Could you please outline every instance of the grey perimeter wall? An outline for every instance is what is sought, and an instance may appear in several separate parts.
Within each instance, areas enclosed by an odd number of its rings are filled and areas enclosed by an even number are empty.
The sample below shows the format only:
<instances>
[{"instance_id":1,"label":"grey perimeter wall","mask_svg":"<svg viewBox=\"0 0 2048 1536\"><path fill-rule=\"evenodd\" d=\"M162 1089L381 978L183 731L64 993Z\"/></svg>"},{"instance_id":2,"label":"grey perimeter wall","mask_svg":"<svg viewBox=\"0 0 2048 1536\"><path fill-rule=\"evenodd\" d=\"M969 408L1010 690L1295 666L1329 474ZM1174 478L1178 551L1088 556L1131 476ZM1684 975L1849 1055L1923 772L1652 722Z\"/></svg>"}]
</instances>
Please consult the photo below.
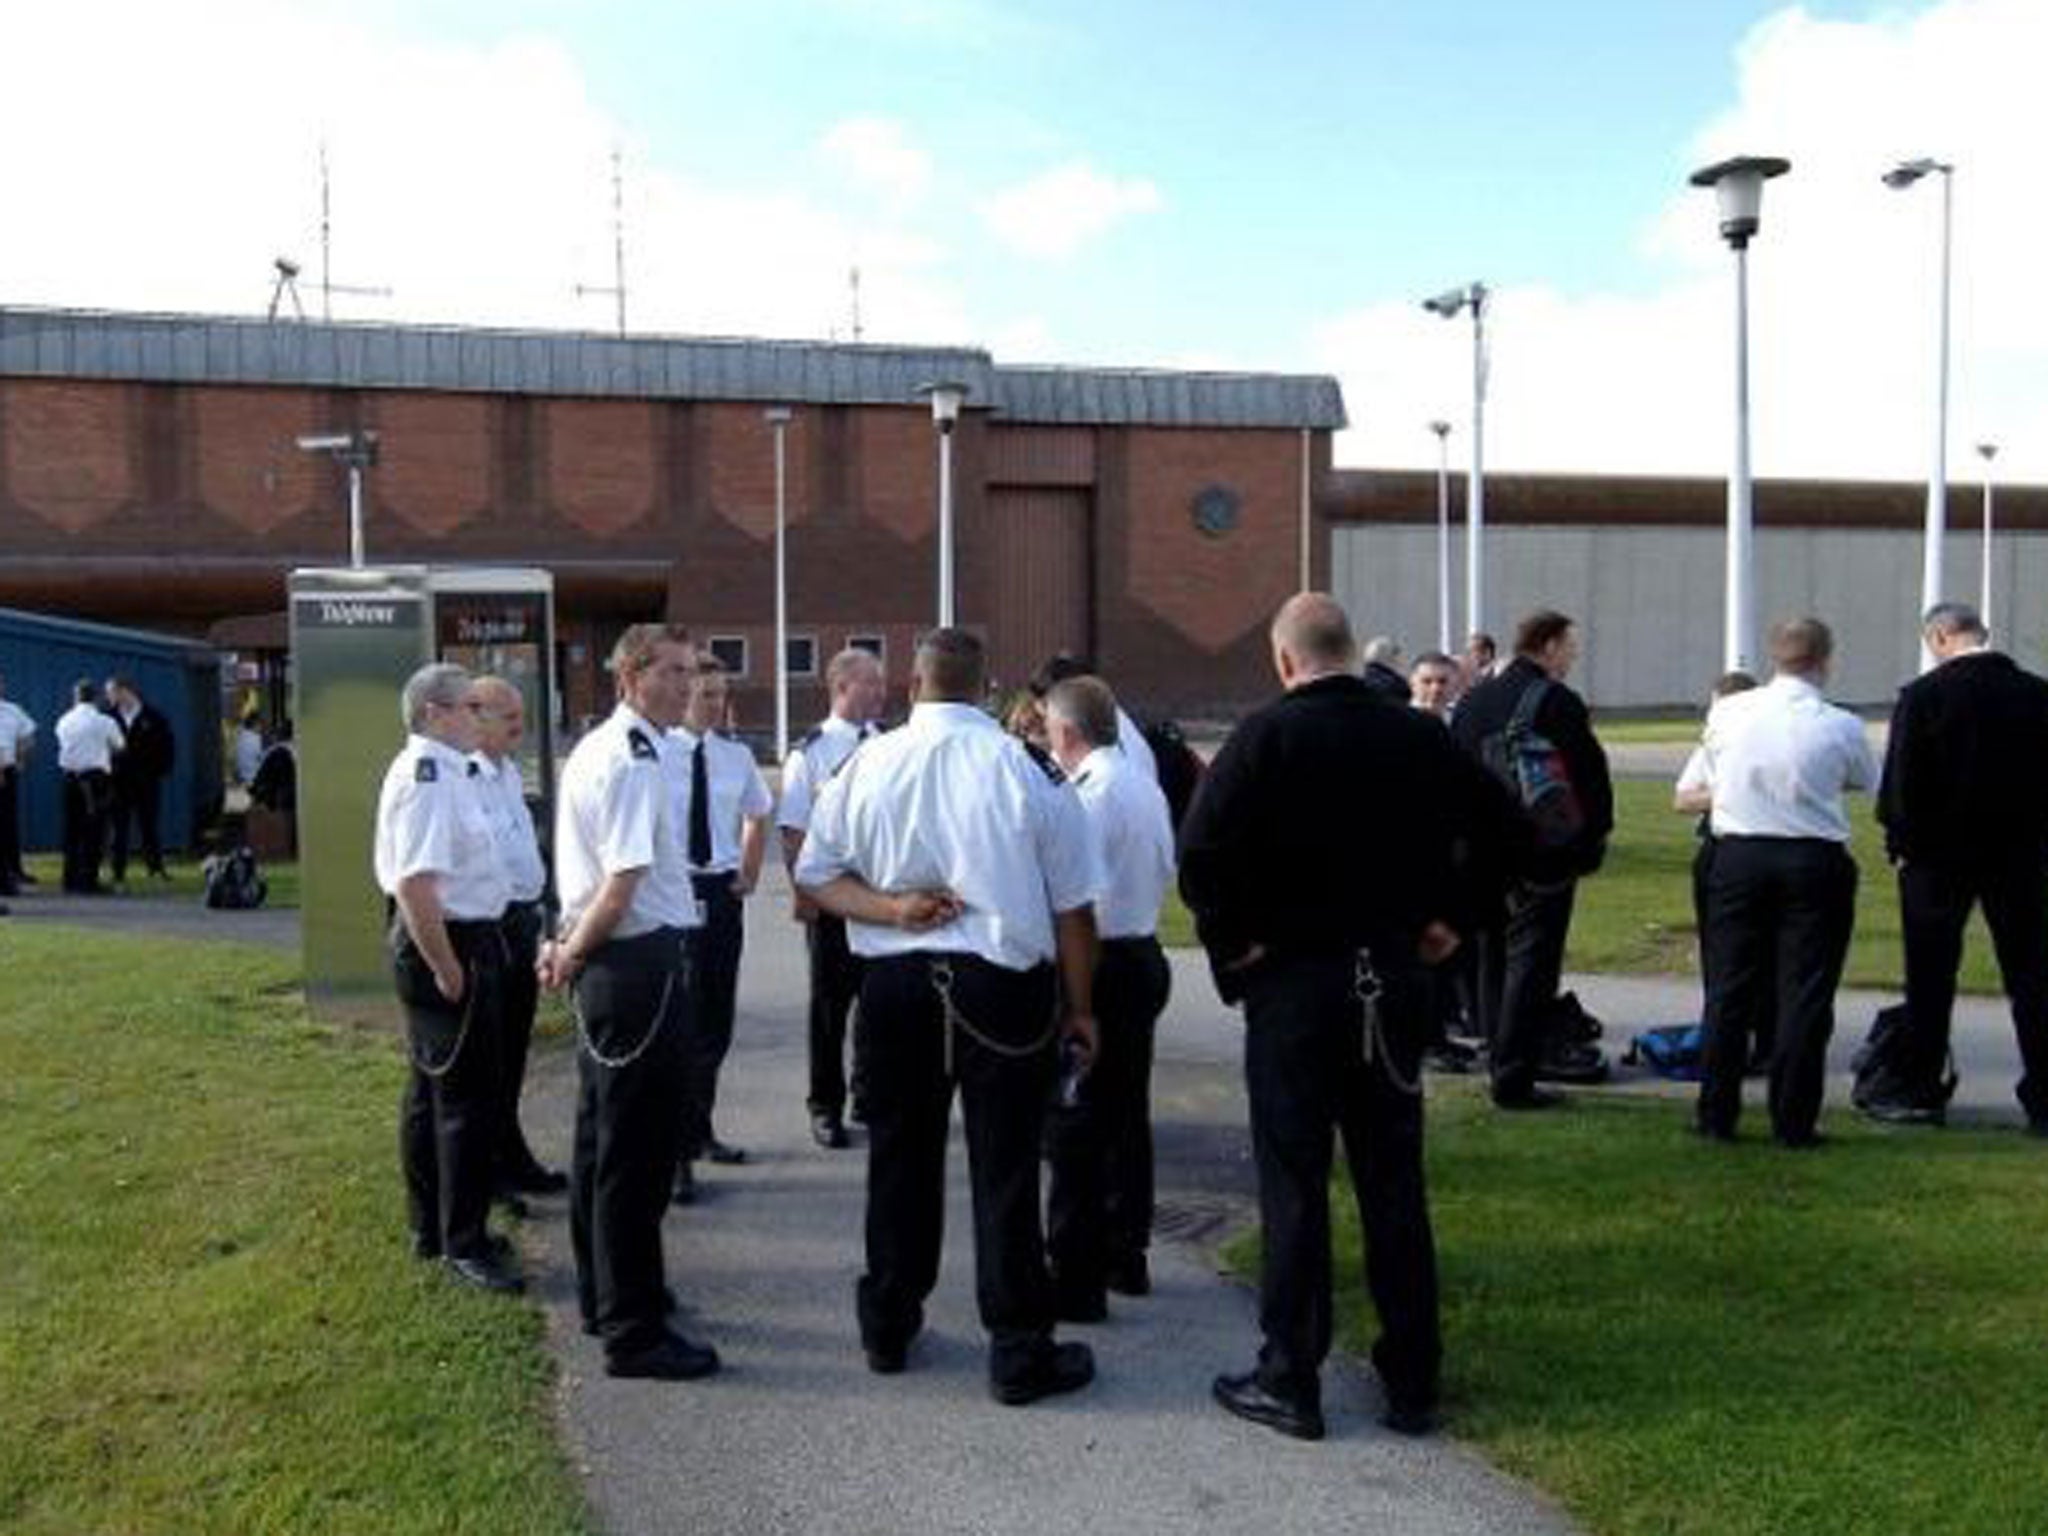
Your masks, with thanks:
<instances>
[{"instance_id":1,"label":"grey perimeter wall","mask_svg":"<svg viewBox=\"0 0 2048 1536\"><path fill-rule=\"evenodd\" d=\"M1501 527L1487 535L1488 626L1506 649L1517 617L1539 606L1558 608L1580 621L1585 655L1572 681L1595 705L1616 708L1695 706L1721 669L1724 535L1719 528ZM1797 614L1817 614L1834 628L1837 655L1828 692L1842 704L1883 707L1917 664L1916 613L1919 605L1921 541L1917 533L1887 530L1760 529L1755 537L1759 627ZM1410 525L1349 525L1333 529L1332 585L1361 636L1392 634L1410 655L1437 643L1436 528ZM1992 600L1994 643L2037 672L2048 650L2048 533L1998 535ZM1953 534L1945 550L1948 595L1976 602L1981 569L1981 535ZM1463 632L1463 528L1453 528L1453 636Z\"/></svg>"}]
</instances>

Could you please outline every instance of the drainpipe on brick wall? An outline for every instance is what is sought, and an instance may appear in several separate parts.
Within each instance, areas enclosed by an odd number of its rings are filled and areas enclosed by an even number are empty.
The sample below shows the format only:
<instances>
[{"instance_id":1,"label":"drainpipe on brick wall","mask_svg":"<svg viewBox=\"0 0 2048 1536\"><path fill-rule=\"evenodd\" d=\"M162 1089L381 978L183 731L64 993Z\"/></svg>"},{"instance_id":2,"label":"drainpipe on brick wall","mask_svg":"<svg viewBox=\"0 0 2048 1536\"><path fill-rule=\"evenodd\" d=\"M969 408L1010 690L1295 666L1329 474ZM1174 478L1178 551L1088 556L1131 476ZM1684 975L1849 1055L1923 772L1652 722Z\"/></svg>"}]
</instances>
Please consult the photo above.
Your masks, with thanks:
<instances>
[{"instance_id":1,"label":"drainpipe on brick wall","mask_svg":"<svg viewBox=\"0 0 2048 1536\"><path fill-rule=\"evenodd\" d=\"M1301 452L1299 560L1299 590L1306 591L1312 587L1312 431L1304 427L1300 432Z\"/></svg>"}]
</instances>

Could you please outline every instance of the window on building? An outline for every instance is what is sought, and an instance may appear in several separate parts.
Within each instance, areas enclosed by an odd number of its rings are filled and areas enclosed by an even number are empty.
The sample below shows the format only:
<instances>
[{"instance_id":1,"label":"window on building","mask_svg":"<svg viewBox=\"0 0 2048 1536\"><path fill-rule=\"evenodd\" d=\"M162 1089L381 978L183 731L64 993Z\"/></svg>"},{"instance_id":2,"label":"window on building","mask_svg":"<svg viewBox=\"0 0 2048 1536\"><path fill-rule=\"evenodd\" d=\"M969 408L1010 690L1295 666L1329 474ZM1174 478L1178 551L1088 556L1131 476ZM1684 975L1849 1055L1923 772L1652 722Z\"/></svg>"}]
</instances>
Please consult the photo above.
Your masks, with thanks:
<instances>
[{"instance_id":1,"label":"window on building","mask_svg":"<svg viewBox=\"0 0 2048 1536\"><path fill-rule=\"evenodd\" d=\"M794 678L815 676L817 672L817 644L814 635L789 635L786 641L786 663L788 674Z\"/></svg>"},{"instance_id":2,"label":"window on building","mask_svg":"<svg viewBox=\"0 0 2048 1536\"><path fill-rule=\"evenodd\" d=\"M886 661L885 639L882 635L871 633L855 633L847 635L846 648L867 651L878 660Z\"/></svg>"},{"instance_id":3,"label":"window on building","mask_svg":"<svg viewBox=\"0 0 2048 1536\"><path fill-rule=\"evenodd\" d=\"M748 659L748 645L745 637L713 635L708 641L709 652L723 667L731 677L740 678L746 676Z\"/></svg>"}]
</instances>

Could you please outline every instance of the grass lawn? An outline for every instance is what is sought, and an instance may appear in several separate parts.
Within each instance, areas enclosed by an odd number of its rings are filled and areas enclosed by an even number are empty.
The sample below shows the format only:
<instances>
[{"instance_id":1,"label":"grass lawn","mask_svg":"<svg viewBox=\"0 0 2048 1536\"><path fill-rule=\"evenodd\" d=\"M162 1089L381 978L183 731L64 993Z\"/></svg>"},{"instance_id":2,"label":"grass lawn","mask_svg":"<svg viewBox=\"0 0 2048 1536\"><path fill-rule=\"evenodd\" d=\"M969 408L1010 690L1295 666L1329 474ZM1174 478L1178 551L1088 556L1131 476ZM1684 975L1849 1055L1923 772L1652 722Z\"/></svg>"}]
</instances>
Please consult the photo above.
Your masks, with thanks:
<instances>
[{"instance_id":1,"label":"grass lawn","mask_svg":"<svg viewBox=\"0 0 2048 1536\"><path fill-rule=\"evenodd\" d=\"M401 1060L389 1037L324 1028L306 1019L290 961L251 947L180 944L73 930L12 930L0 928L0 1316L0 1528L59 1536L83 1532L579 1532L588 1529L579 1490L552 1432L550 1369L536 1307L466 1292L409 1256L394 1144Z\"/></svg>"},{"instance_id":2,"label":"grass lawn","mask_svg":"<svg viewBox=\"0 0 2048 1536\"><path fill-rule=\"evenodd\" d=\"M1551 1492L1600 1536L1771 1533L1980 1533L2041 1530L2048 1507L2048 1145L2012 1132L1889 1132L1834 1114L1820 1152L1787 1155L1760 1139L1753 1107L1738 1146L1703 1145L1681 1131L1689 1105L1582 1096L1567 1113L1503 1118L1461 1085L1434 1093L1429 1164L1444 1286L1448 1406L1456 1433ZM1359 1352L1371 1344L1370 1310L1360 1287L1355 1208L1339 1180L1336 1202L1341 1344ZM1232 1248L1240 1269L1256 1265L1256 1234Z\"/></svg>"},{"instance_id":3,"label":"grass lawn","mask_svg":"<svg viewBox=\"0 0 2048 1536\"><path fill-rule=\"evenodd\" d=\"M131 864L128 891L130 897L200 901L204 888L200 872L201 860L198 856L167 855L165 861L170 880L157 880L143 873L139 864ZM263 862L259 867L268 887L265 906L294 909L299 906L299 877L297 861ZM62 857L58 854L45 854L26 857L25 866L40 882L38 889L58 892L62 882ZM109 866L102 865L102 879L111 879Z\"/></svg>"},{"instance_id":4,"label":"grass lawn","mask_svg":"<svg viewBox=\"0 0 2048 1536\"><path fill-rule=\"evenodd\" d=\"M1670 811L1670 786L1657 781L1622 780L1615 783L1617 829L1601 872L1579 884L1566 962L1575 971L1638 974L1697 974L1696 932L1691 897L1691 862L1696 851L1695 818ZM1901 929L1896 889L1868 795L1850 796L1854 854L1861 869L1856 924L1845 975L1846 986L1897 989L1902 979ZM1997 993L1999 984L1989 937L1980 914L1970 921L1959 982L1965 992ZM1193 945L1193 925L1177 894L1169 894L1160 934L1167 945Z\"/></svg>"}]
</instances>

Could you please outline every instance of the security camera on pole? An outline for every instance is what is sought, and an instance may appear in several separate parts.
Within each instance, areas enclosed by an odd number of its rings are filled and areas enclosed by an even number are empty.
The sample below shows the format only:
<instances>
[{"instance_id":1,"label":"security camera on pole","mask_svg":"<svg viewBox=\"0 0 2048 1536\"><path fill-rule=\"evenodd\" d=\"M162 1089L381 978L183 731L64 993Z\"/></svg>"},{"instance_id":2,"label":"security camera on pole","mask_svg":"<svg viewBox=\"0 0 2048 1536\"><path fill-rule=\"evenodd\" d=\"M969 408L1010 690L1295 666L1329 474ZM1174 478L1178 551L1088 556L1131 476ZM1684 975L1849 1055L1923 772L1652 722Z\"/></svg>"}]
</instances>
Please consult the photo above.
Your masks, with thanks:
<instances>
[{"instance_id":1,"label":"security camera on pole","mask_svg":"<svg viewBox=\"0 0 2048 1536\"><path fill-rule=\"evenodd\" d=\"M299 436L296 440L298 449L310 453L325 453L346 467L348 473L349 501L350 560L352 567L359 569L365 566L363 487L364 472L377 461L377 432L359 429L353 432Z\"/></svg>"},{"instance_id":2,"label":"security camera on pole","mask_svg":"<svg viewBox=\"0 0 2048 1536\"><path fill-rule=\"evenodd\" d=\"M1756 632L1753 557L1753 509L1750 465L1747 336L1747 245L1759 227L1763 183L1790 170L1789 161L1781 158L1744 156L1722 161L1693 173L1690 184L1717 190L1721 233L1736 256L1735 373L1735 454L1728 487L1724 625L1724 667L1728 670L1754 670Z\"/></svg>"},{"instance_id":3,"label":"security camera on pole","mask_svg":"<svg viewBox=\"0 0 2048 1536\"><path fill-rule=\"evenodd\" d=\"M1484 630L1484 565L1482 555L1484 529L1483 422L1486 381L1486 363L1484 333L1485 307L1490 290L1477 281L1423 300L1423 308L1448 321L1469 308L1473 319L1473 385L1471 466L1467 508L1466 626L1469 633Z\"/></svg>"}]
</instances>

